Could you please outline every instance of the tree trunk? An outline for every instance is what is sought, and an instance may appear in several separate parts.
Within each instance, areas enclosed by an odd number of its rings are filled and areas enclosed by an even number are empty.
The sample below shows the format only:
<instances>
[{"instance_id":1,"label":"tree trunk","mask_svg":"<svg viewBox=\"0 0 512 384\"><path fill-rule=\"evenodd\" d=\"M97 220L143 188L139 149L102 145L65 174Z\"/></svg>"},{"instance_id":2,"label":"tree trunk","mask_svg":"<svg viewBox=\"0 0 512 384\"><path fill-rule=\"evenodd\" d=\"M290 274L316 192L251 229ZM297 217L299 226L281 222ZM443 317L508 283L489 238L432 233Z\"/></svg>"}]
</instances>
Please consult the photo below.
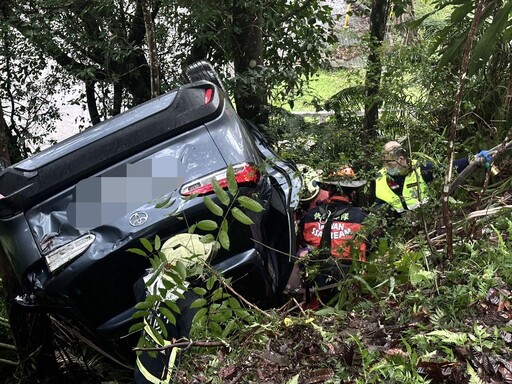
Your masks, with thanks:
<instances>
[{"instance_id":1,"label":"tree trunk","mask_svg":"<svg viewBox=\"0 0 512 384\"><path fill-rule=\"evenodd\" d=\"M145 25L147 45L148 45L149 57L150 76L151 90L151 97L154 98L160 94L160 85L159 64L156 40L154 33L154 24L151 12L151 0L146 0L142 2Z\"/></svg>"},{"instance_id":2,"label":"tree trunk","mask_svg":"<svg viewBox=\"0 0 512 384\"><path fill-rule=\"evenodd\" d=\"M454 105L452 111L452 117L448 132L447 165L444 184L442 204L443 214L443 219L446 231L447 258L452 259L454 254L453 243L453 232L449 202L450 193L449 188L452 181L453 167L455 148L456 133L462 102L462 98L465 85L471 52L477 29L482 13L485 0L479 0L475 12L467 38L458 74L459 75L457 91L456 92Z\"/></svg>"},{"instance_id":3,"label":"tree trunk","mask_svg":"<svg viewBox=\"0 0 512 384\"><path fill-rule=\"evenodd\" d=\"M261 67L263 63L262 17L261 16L262 9L254 3L250 3L250 9L245 0L235 0L233 5L234 57L235 77L247 75L249 71L258 71ZM258 124L266 124L268 121L267 98L264 85L256 84L256 86L244 86L237 82L235 89L235 102L239 115Z\"/></svg>"},{"instance_id":4,"label":"tree trunk","mask_svg":"<svg viewBox=\"0 0 512 384\"><path fill-rule=\"evenodd\" d=\"M91 120L91 124L94 125L100 123L100 116L97 107L96 103L95 90L95 81L85 81L86 91L86 97L89 114Z\"/></svg>"},{"instance_id":5,"label":"tree trunk","mask_svg":"<svg viewBox=\"0 0 512 384\"><path fill-rule=\"evenodd\" d=\"M0 99L0 159L4 164L4 166L11 164L11 159L9 147L8 127L3 114L3 107Z\"/></svg>"},{"instance_id":6,"label":"tree trunk","mask_svg":"<svg viewBox=\"0 0 512 384\"><path fill-rule=\"evenodd\" d=\"M123 90L122 86L117 82L115 82L114 85L114 94L113 103L112 116L115 116L121 113Z\"/></svg>"},{"instance_id":7,"label":"tree trunk","mask_svg":"<svg viewBox=\"0 0 512 384\"><path fill-rule=\"evenodd\" d=\"M363 128L366 133L366 144L370 143L377 135L377 128L378 114L382 101L379 96L382 68L382 64L379 50L384 40L389 11L389 4L388 0L375 0L373 4L370 16L370 41L369 46L370 50L368 58L365 85L366 91L365 112L363 122Z\"/></svg>"}]
</instances>

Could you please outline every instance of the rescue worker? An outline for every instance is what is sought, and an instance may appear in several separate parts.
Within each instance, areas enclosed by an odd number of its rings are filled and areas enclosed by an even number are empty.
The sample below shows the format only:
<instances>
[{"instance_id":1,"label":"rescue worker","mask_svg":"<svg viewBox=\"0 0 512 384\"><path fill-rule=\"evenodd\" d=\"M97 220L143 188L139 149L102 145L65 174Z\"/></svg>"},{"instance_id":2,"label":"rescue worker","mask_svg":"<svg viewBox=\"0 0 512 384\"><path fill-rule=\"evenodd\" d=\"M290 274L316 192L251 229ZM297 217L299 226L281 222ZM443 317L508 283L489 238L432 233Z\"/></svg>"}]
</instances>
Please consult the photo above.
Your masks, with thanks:
<instances>
[{"instance_id":1,"label":"rescue worker","mask_svg":"<svg viewBox=\"0 0 512 384\"><path fill-rule=\"evenodd\" d=\"M295 218L298 222L304 214L308 210L317 206L329 197L329 193L318 186L321 179L322 171L320 170L316 170L309 166L304 164L298 164L297 167L302 180L302 188L299 195L299 205L295 212Z\"/></svg>"},{"instance_id":2,"label":"rescue worker","mask_svg":"<svg viewBox=\"0 0 512 384\"><path fill-rule=\"evenodd\" d=\"M361 230L366 214L361 208L352 205L352 201L358 188L362 187L367 182L355 179L355 173L350 167L346 167L330 177L318 183L321 189L328 191L329 197L317 206L310 209L304 214L299 223L299 247L303 247L297 253L299 260L291 274L287 287L288 291L299 290L301 285L305 285L307 295L311 281L306 281L310 278L304 275L305 269L300 264L300 260L304 260L308 256L309 262L317 263L319 272L314 278L314 283L321 286L333 283L345 277L354 259L364 261L366 258L367 242L355 236Z\"/></svg>"},{"instance_id":3,"label":"rescue worker","mask_svg":"<svg viewBox=\"0 0 512 384\"><path fill-rule=\"evenodd\" d=\"M396 141L390 141L384 145L383 152L383 157L384 165L373 184L372 191L377 206L385 205L391 216L398 217L407 212L417 208L428 200L427 186L434 178L433 173L434 167L433 163L428 163L420 166L416 160L411 160L408 155L406 150ZM468 158L462 158L454 161L454 167L457 172L463 171L469 164ZM485 164L486 161L490 162L490 158L486 151L481 151L476 156L477 159L481 159L478 164Z\"/></svg>"},{"instance_id":4,"label":"rescue worker","mask_svg":"<svg viewBox=\"0 0 512 384\"><path fill-rule=\"evenodd\" d=\"M161 252L165 258L166 264L163 269L152 270L144 279L147 294L157 298L161 303L172 301L180 309L179 313L175 313L175 321L173 325L160 311L155 312L152 318L145 317L144 321L145 325L142 336L152 345L164 349L153 354L143 350L137 357L134 372L135 384L166 383L172 382L179 360L180 349L176 347L169 347L178 339L189 336L193 318L198 310L197 308L191 308L191 304L199 298L191 288L186 291L177 286L176 282L166 275L165 269L171 268L178 259L185 265L194 265L198 268L202 268L203 264L214 252L214 243L203 243L201 235L184 233L174 236L163 243L161 248ZM163 330L160 338L153 332L161 326L165 326L167 334L165 338ZM165 286L173 287L167 290ZM190 285L186 281L184 285Z\"/></svg>"}]
</instances>

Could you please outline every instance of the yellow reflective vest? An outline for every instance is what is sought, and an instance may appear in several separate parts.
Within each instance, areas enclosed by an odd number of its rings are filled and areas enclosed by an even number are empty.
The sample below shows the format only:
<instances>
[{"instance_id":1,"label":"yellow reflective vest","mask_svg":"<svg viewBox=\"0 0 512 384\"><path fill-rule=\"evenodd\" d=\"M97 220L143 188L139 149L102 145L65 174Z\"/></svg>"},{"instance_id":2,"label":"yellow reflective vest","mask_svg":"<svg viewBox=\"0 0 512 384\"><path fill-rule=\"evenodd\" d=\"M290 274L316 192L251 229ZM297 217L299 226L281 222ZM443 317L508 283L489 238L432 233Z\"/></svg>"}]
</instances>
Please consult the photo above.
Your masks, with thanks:
<instances>
[{"instance_id":1,"label":"yellow reflective vest","mask_svg":"<svg viewBox=\"0 0 512 384\"><path fill-rule=\"evenodd\" d=\"M416 161L412 161L413 171L411 172L405 177L403 190L401 195L395 194L388 184L386 168L381 169L379 178L376 180L375 189L376 197L390 205L397 213L401 213L407 210L412 210L417 208L427 200L427 185L421 174L421 170L416 167Z\"/></svg>"}]
</instances>

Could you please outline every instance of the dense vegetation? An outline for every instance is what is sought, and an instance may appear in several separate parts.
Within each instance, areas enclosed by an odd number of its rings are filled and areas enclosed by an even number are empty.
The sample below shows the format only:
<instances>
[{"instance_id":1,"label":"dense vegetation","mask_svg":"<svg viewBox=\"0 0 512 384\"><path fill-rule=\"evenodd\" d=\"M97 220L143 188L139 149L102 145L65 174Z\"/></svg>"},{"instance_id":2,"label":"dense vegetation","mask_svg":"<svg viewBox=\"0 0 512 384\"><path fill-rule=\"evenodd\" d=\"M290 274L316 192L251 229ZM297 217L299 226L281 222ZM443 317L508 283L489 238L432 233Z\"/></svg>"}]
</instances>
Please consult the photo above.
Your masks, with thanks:
<instances>
[{"instance_id":1,"label":"dense vegetation","mask_svg":"<svg viewBox=\"0 0 512 384\"><path fill-rule=\"evenodd\" d=\"M291 300L287 306L270 311L238 307L235 293L225 293L222 304L211 300L210 292L203 292L205 311L222 308L226 311L208 326L198 320L192 334L195 343L183 354L175 378L177 382L392 383L450 382L455 383L512 382L512 311L510 303L512 284L511 160L505 153L496 157L492 168L477 170L449 200L443 189L454 177L448 172L455 157L469 156L503 142L511 133L512 68L511 52L512 2L436 1L428 5L382 0L367 2L369 14L354 8L352 12L365 25L355 31L341 28L329 15L329 8L316 1L218 1L184 2L180 1L70 2L42 0L29 2L5 1L1 4L0 155L9 162L17 161L35 150L25 145L29 138L38 148L59 117L55 104L56 92L72 92L77 83L86 90L73 96L76 102L87 107L93 124L172 87L178 81L181 64L207 58L213 62L225 80L241 114L264 123L265 132L282 156L328 170L349 162L362 176L371 177L380 166L378 155L383 141L401 138L416 159L439 163L439 176L433 186L432 204L384 231L368 262L357 266L349 279L340 285L334 300L317 312L303 309ZM131 373L115 367L75 339L61 324L53 323L60 376L71 382L131 382ZM19 381L49 380L44 369L37 369L37 354L16 355L8 346L13 344L6 313L2 322L1 370L6 376L14 374ZM302 104L334 114L324 122L296 117L288 111ZM331 81L328 91L305 87L319 70L343 80L339 85ZM331 70L328 58L363 57L363 68ZM3 280L8 295L14 283L3 265ZM368 228L383 228L382 218L376 216ZM348 47L339 43L348 37L358 39ZM37 328L27 327L20 331L28 333ZM146 242L148 253L155 250Z\"/></svg>"}]
</instances>

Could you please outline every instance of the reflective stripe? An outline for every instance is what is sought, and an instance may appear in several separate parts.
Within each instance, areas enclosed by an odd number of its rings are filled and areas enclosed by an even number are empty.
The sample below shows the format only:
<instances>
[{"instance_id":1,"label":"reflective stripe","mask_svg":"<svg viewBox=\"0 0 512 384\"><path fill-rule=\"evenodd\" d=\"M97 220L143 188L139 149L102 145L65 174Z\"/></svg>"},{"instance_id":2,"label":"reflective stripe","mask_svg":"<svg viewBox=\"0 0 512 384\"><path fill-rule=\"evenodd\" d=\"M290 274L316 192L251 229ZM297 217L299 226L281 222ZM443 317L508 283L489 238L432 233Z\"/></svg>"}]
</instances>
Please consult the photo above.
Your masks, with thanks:
<instances>
[{"instance_id":1,"label":"reflective stripe","mask_svg":"<svg viewBox=\"0 0 512 384\"><path fill-rule=\"evenodd\" d=\"M158 384L163 384L164 382L152 375L144 366L140 360L137 356L136 363L136 364L139 370L146 380L147 380L151 383Z\"/></svg>"},{"instance_id":2,"label":"reflective stripe","mask_svg":"<svg viewBox=\"0 0 512 384\"><path fill-rule=\"evenodd\" d=\"M171 352L168 363L166 368L162 363L162 369L161 373L167 370L167 374L165 378L155 376L145 368L142 362L137 355L136 363L142 375L150 382L156 384L166 384L170 383L177 356L180 348L174 347L171 350ZM154 341L156 345L162 346L158 341L153 332L151 326L150 328L144 319L144 321L146 324L144 330L147 335ZM172 342L164 339L164 346L172 344ZM157 353L163 353L162 351Z\"/></svg>"},{"instance_id":3,"label":"reflective stripe","mask_svg":"<svg viewBox=\"0 0 512 384\"><path fill-rule=\"evenodd\" d=\"M162 365L162 373L167 370L167 374L165 378L159 377L161 378L155 376L150 372L146 368L140 360L138 355L136 359L136 364L140 372L144 377L147 380L151 383L158 384L167 384L171 383L172 373L176 363L176 359L181 348L173 347L170 354L169 361L166 368Z\"/></svg>"},{"instance_id":4,"label":"reflective stripe","mask_svg":"<svg viewBox=\"0 0 512 384\"><path fill-rule=\"evenodd\" d=\"M402 202L404 202L408 210L413 210L419 207L420 205L428 200L426 197L427 186L421 174L420 169L416 167L416 161L412 161L413 171L408 174L405 178L402 196L398 196L389 186L387 180L387 173L384 167L380 172L380 176L376 181L376 197L390 205L397 213L402 213L406 210Z\"/></svg>"},{"instance_id":5,"label":"reflective stripe","mask_svg":"<svg viewBox=\"0 0 512 384\"><path fill-rule=\"evenodd\" d=\"M409 205L408 208L409 210L413 210L421 206L421 202L417 202L417 203Z\"/></svg>"}]
</instances>

